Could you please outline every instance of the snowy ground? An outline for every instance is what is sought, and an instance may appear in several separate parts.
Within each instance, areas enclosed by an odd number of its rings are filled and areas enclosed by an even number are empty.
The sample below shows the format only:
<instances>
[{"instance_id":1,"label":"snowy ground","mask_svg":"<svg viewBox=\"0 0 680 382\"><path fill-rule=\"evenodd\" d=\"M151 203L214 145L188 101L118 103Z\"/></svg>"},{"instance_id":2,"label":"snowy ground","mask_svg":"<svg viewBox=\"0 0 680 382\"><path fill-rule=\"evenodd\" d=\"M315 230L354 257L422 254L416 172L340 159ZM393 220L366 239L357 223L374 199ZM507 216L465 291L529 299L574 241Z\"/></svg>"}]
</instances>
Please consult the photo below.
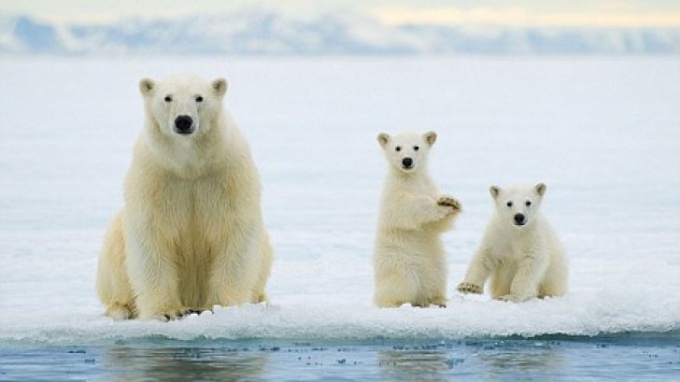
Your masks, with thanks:
<instances>
[{"instance_id":1,"label":"snowy ground","mask_svg":"<svg viewBox=\"0 0 680 382\"><path fill-rule=\"evenodd\" d=\"M102 344L151 336L185 339L299 339L454 338L474 336L555 334L586 335L632 331L680 331L680 75L678 58L582 58L206 59L4 59L0 60L0 308L0 343ZM178 322L115 322L105 317L93 289L100 241L110 218L122 203L122 180L131 156L131 146L142 124L142 105L136 82L143 76L158 77L177 72L190 72L209 77L226 76L230 83L225 103L250 140L264 186L264 214L278 256L268 286L272 305L217 309L214 315L193 316ZM432 173L444 191L458 197L465 207L456 229L445 237L450 267L448 309L377 309L372 304L371 255L379 196L386 167L375 138L379 131L438 130L439 138L431 158ZM475 250L492 209L488 185L539 181L549 184L543 209L565 242L571 262L570 292L566 297L518 304L496 302L484 297L460 297L454 290Z\"/></svg>"}]
</instances>

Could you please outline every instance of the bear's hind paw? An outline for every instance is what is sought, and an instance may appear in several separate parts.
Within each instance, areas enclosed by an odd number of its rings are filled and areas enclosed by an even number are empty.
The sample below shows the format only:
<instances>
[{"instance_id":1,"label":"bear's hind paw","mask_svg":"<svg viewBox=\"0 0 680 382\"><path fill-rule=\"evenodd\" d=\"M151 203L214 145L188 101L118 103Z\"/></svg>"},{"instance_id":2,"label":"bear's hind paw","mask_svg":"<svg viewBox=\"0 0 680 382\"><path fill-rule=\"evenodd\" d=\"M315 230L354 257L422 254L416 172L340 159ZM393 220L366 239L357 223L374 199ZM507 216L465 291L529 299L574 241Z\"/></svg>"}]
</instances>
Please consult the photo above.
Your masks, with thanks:
<instances>
[{"instance_id":1,"label":"bear's hind paw","mask_svg":"<svg viewBox=\"0 0 680 382\"><path fill-rule=\"evenodd\" d=\"M196 315L200 315L206 312L208 312L212 314L214 314L214 313L213 309L209 308L201 308L199 309L189 309L187 312L187 314L191 315L195 314Z\"/></svg>"},{"instance_id":2,"label":"bear's hind paw","mask_svg":"<svg viewBox=\"0 0 680 382\"><path fill-rule=\"evenodd\" d=\"M458 285L456 289L461 293L466 294L470 293L473 294L483 294L483 287L480 286L472 283L463 282Z\"/></svg>"},{"instance_id":3,"label":"bear's hind paw","mask_svg":"<svg viewBox=\"0 0 680 382\"><path fill-rule=\"evenodd\" d=\"M125 320L130 319L135 317L135 312L131 309L129 305L119 304L111 304L104 314L116 320Z\"/></svg>"}]
</instances>

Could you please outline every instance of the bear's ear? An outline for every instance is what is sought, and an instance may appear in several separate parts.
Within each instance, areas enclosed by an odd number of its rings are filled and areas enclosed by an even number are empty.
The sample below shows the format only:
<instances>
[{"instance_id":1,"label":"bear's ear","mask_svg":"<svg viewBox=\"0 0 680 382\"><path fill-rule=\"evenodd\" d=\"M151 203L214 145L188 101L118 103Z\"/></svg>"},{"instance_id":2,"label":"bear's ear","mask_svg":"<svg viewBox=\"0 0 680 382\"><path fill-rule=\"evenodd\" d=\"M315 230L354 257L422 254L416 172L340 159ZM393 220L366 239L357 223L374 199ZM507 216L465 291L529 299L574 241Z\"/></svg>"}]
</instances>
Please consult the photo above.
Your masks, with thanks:
<instances>
[{"instance_id":1,"label":"bear's ear","mask_svg":"<svg viewBox=\"0 0 680 382\"><path fill-rule=\"evenodd\" d=\"M543 196L545 193L547 189L547 186L543 183L539 183L535 186L535 190L536 192L539 196Z\"/></svg>"},{"instance_id":2,"label":"bear's ear","mask_svg":"<svg viewBox=\"0 0 680 382\"><path fill-rule=\"evenodd\" d=\"M426 142L431 146L436 142L437 137L437 133L433 131L432 131L425 133L423 136Z\"/></svg>"},{"instance_id":3,"label":"bear's ear","mask_svg":"<svg viewBox=\"0 0 680 382\"><path fill-rule=\"evenodd\" d=\"M501 190L500 187L496 186L491 186L489 189L489 191L491 195L494 199L496 199L500 193Z\"/></svg>"},{"instance_id":4,"label":"bear's ear","mask_svg":"<svg viewBox=\"0 0 680 382\"><path fill-rule=\"evenodd\" d=\"M215 80L214 80L211 85L215 93L218 97L222 97L226 93L228 85L227 80L223 78L219 78Z\"/></svg>"},{"instance_id":5,"label":"bear's ear","mask_svg":"<svg viewBox=\"0 0 680 382\"><path fill-rule=\"evenodd\" d=\"M144 96L150 95L153 91L155 87L155 83L153 80L146 78L140 80L139 84L139 88L141 92Z\"/></svg>"},{"instance_id":6,"label":"bear's ear","mask_svg":"<svg viewBox=\"0 0 680 382\"><path fill-rule=\"evenodd\" d=\"M377 139L379 143L382 147L384 147L389 143L390 139L390 135L386 133L380 133L377 137Z\"/></svg>"}]
</instances>

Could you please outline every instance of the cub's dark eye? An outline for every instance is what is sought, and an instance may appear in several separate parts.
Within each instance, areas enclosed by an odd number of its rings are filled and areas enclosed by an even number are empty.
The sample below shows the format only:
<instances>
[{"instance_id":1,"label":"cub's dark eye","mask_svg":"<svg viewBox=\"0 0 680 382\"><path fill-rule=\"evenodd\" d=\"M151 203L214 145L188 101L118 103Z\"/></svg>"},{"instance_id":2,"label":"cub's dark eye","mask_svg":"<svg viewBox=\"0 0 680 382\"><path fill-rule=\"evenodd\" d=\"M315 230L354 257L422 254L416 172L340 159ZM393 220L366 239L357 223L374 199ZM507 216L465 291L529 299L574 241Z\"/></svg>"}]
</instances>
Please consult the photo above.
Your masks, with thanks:
<instances>
[{"instance_id":1,"label":"cub's dark eye","mask_svg":"<svg viewBox=\"0 0 680 382\"><path fill-rule=\"evenodd\" d=\"M400 150L401 152L401 146L396 146L395 149L395 151L399 152Z\"/></svg>"},{"instance_id":2,"label":"cub's dark eye","mask_svg":"<svg viewBox=\"0 0 680 382\"><path fill-rule=\"evenodd\" d=\"M527 207L531 206L532 202L530 201L526 201L525 204Z\"/></svg>"},{"instance_id":3,"label":"cub's dark eye","mask_svg":"<svg viewBox=\"0 0 680 382\"><path fill-rule=\"evenodd\" d=\"M413 147L414 151L418 151L419 150L419 146L415 146Z\"/></svg>"},{"instance_id":4,"label":"cub's dark eye","mask_svg":"<svg viewBox=\"0 0 680 382\"><path fill-rule=\"evenodd\" d=\"M198 96L195 98L196 102L203 102L203 100L204 100L202 96Z\"/></svg>"},{"instance_id":5,"label":"cub's dark eye","mask_svg":"<svg viewBox=\"0 0 680 382\"><path fill-rule=\"evenodd\" d=\"M511 201L509 201L506 203L507 207L511 207L513 206L513 202Z\"/></svg>"},{"instance_id":6,"label":"cub's dark eye","mask_svg":"<svg viewBox=\"0 0 680 382\"><path fill-rule=\"evenodd\" d=\"M172 97L169 95L165 97L164 100L164 101L168 103L171 102L172 102Z\"/></svg>"}]
</instances>

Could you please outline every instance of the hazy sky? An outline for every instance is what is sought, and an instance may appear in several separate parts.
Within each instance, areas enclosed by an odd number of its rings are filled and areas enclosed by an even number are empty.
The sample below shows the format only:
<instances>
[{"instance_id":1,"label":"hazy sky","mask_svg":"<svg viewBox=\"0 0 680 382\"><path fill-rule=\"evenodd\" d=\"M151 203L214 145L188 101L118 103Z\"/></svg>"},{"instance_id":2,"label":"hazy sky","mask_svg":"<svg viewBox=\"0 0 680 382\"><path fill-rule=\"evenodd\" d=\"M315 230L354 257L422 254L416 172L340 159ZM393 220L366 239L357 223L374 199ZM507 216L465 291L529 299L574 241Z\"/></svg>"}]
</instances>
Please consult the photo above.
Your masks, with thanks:
<instances>
[{"instance_id":1,"label":"hazy sky","mask_svg":"<svg viewBox=\"0 0 680 382\"><path fill-rule=\"evenodd\" d=\"M53 21L104 21L133 16L142 18L173 17L202 13L225 13L241 8L255 8L274 9L302 17L308 17L327 12L350 12L374 16L386 23L395 24L414 22L425 23L466 23L473 24L585 26L590 25L617 26L680 26L680 0L526 0L520 1L498 0L453 1L435 0L375 0L371 1L325 0L290 0L286 1L262 0L197 1L177 0L109 0L105 1L83 0L0 0L0 14L29 14Z\"/></svg>"}]
</instances>

